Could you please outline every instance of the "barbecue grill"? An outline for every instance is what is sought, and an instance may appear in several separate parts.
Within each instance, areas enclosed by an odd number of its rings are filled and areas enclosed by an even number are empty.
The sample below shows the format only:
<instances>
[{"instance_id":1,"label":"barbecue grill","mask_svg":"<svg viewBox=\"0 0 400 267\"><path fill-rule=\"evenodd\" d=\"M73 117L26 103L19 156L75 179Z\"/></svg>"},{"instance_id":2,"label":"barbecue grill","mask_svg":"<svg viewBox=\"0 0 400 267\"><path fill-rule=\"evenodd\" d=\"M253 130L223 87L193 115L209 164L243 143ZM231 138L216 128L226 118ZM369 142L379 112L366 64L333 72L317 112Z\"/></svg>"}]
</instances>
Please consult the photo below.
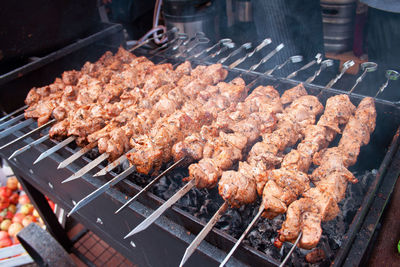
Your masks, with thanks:
<instances>
[{"instance_id":1,"label":"barbecue grill","mask_svg":"<svg viewBox=\"0 0 400 267\"><path fill-rule=\"evenodd\" d=\"M141 222L183 185L182 178L187 176L187 168L174 168L145 194L123 211L115 215L116 210L139 191L150 181L149 177L135 173L113 186L90 203L73 214L75 218L124 255L140 266L178 266L187 246L200 231L222 203L216 189L210 190L193 189L145 231L132 238L124 239L125 235ZM380 209L386 204L376 207L374 200L377 191L393 187L400 170L397 166L400 159L398 152L398 128L400 120L400 111L396 101L389 101L376 97L377 124L369 144L362 149L356 165L350 169L360 182L347 188L346 200L341 203L342 216L323 224L324 233L319 246L328 253L321 265L331 264L335 266L360 264L370 243L360 241L370 241L382 211L371 217L370 205ZM68 183L60 183L100 156L95 149L62 169L56 169L61 162L79 150L73 143L63 147L37 164L33 164L40 154L59 143L52 140L46 140L8 161L10 165L33 201L39 212L44 217L51 233L68 250L71 244L45 204L43 193L69 212L77 202L129 167L123 164L104 176L96 177L92 176L106 166L107 162L103 161L81 178ZM2 76L0 80L1 103L3 110L9 113L22 105L25 95L31 87L50 83L65 70L78 69L88 60L93 61L109 50L115 52L122 43L120 28L108 29L59 51L51 60L45 60L34 67L26 66ZM220 263L257 211L258 204L236 209L229 209L187 262L187 266L214 266ZM260 220L228 263L233 266L279 265L291 247L288 243L280 250L274 247L272 243L284 217L278 217L271 221L264 219ZM303 81L301 75L289 79L263 73L268 69L248 69L259 60L247 60L246 53L253 50L241 51L224 66L229 70L228 81L240 75L252 89L259 85L272 85L281 93ZM165 61L175 64L204 50L207 45L203 44L186 53L185 48L180 50L183 56L176 59L177 52L170 49L157 51L140 47L133 53L150 57L156 63ZM323 105L330 96L348 92L334 87L325 89L325 84L337 74L322 71L315 81L322 85L306 83L305 88L310 95L317 95ZM42 134L36 133L1 150L0 155L6 159L16 150L38 139L45 133L45 129ZM192 65L209 65L231 54L236 48L229 48L216 57L207 56L213 52L192 58ZM36 128L36 124L29 124L0 139L1 146L10 142ZM305 264L304 257L307 251L296 249L290 260L294 265ZM357 88L349 95L353 104L357 104L366 96L357 93ZM231 68L227 67L239 58L246 58L243 63ZM321 66L314 65L311 74L316 73ZM172 166L170 161L163 169ZM268 47L270 52L275 47Z\"/></svg>"}]
</instances>

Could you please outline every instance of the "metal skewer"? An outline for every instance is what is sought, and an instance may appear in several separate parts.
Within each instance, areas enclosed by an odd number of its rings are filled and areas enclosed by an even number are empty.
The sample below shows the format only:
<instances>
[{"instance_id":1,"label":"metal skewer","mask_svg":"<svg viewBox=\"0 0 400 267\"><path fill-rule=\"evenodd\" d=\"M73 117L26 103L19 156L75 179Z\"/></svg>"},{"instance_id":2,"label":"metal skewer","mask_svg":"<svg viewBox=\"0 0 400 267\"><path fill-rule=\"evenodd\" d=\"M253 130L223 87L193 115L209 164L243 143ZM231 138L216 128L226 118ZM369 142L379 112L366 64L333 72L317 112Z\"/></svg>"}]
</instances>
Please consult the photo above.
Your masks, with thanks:
<instances>
[{"instance_id":1,"label":"metal skewer","mask_svg":"<svg viewBox=\"0 0 400 267\"><path fill-rule=\"evenodd\" d=\"M399 72L398 72L394 70L387 70L385 75L387 79L385 83L381 86L375 96L375 98L381 93L383 92L388 85L390 80L396 80L398 79L400 75Z\"/></svg>"},{"instance_id":2,"label":"metal skewer","mask_svg":"<svg viewBox=\"0 0 400 267\"><path fill-rule=\"evenodd\" d=\"M73 154L69 157L61 162L58 166L57 169L64 168L80 157L85 154L89 151L93 149L97 144L97 140L96 142L91 143L82 148L77 152Z\"/></svg>"},{"instance_id":3,"label":"metal skewer","mask_svg":"<svg viewBox=\"0 0 400 267\"><path fill-rule=\"evenodd\" d=\"M362 67L363 72L357 79L355 83L348 93L349 94L351 94L357 86L363 79L365 76L367 72L372 72L377 70L378 64L374 62L365 62L361 64L361 69Z\"/></svg>"},{"instance_id":4,"label":"metal skewer","mask_svg":"<svg viewBox=\"0 0 400 267\"><path fill-rule=\"evenodd\" d=\"M222 43L222 45L217 51L212 54L208 56L203 59L205 62L205 60L210 58L214 58L218 56L222 53L228 50L228 49L232 49L236 47L236 44L233 42L225 42L227 43Z\"/></svg>"},{"instance_id":5,"label":"metal skewer","mask_svg":"<svg viewBox=\"0 0 400 267\"><path fill-rule=\"evenodd\" d=\"M250 67L249 71L253 71L255 70L261 65L265 63L269 60L277 53L283 48L284 48L284 44L282 43L281 43L273 50L269 53L259 62L251 67ZM229 67L230 69L232 65L230 65Z\"/></svg>"},{"instance_id":6,"label":"metal skewer","mask_svg":"<svg viewBox=\"0 0 400 267\"><path fill-rule=\"evenodd\" d=\"M144 45L148 43L156 38L160 38L167 34L167 37L169 33L175 33L179 31L180 30L176 27L174 27L164 33L162 33L158 35L148 38L144 41L143 42L136 45L127 51L132 52L138 48L139 48ZM169 41L165 42L168 43L168 42Z\"/></svg>"},{"instance_id":7,"label":"metal skewer","mask_svg":"<svg viewBox=\"0 0 400 267\"><path fill-rule=\"evenodd\" d=\"M1 132L0 133L0 138L2 138L9 135L14 132L19 130L35 122L34 121L33 119L29 119L24 121L23 121Z\"/></svg>"},{"instance_id":8,"label":"metal skewer","mask_svg":"<svg viewBox=\"0 0 400 267\"><path fill-rule=\"evenodd\" d=\"M248 233L257 221L261 215L264 210L264 205L261 205L259 210L258 212L246 229L242 234L233 247L224 259L219 266L219 267L223 267L225 265L236 250L239 245L247 235Z\"/></svg>"},{"instance_id":9,"label":"metal skewer","mask_svg":"<svg viewBox=\"0 0 400 267\"><path fill-rule=\"evenodd\" d=\"M24 105L23 107L19 108L16 110L15 110L12 112L0 118L0 122L1 122L7 119L20 112L21 111L22 111L28 107L28 105Z\"/></svg>"},{"instance_id":10,"label":"metal skewer","mask_svg":"<svg viewBox=\"0 0 400 267\"><path fill-rule=\"evenodd\" d=\"M182 33L178 33L172 40L165 43L161 46L149 52L153 55L152 56L148 58L151 59L157 56L161 53L164 53L168 51L169 50L175 50L179 48L179 45L177 48L176 45L166 48L167 46L176 42L179 41L178 44L180 44L184 41L188 39L188 37L186 34ZM165 48L167 49L163 50L161 50Z\"/></svg>"},{"instance_id":11,"label":"metal skewer","mask_svg":"<svg viewBox=\"0 0 400 267\"><path fill-rule=\"evenodd\" d=\"M119 165L123 163L127 158L126 154L130 153L135 151L135 149L131 149L123 155L122 155L114 161L110 163L105 167L95 174L94 173L93 177L102 176L106 174L110 171L117 167Z\"/></svg>"},{"instance_id":12,"label":"metal skewer","mask_svg":"<svg viewBox=\"0 0 400 267\"><path fill-rule=\"evenodd\" d=\"M221 207L219 209L213 216L207 224L195 238L191 243L186 250L184 255L181 261L179 266L182 267L189 258L195 251L196 249L219 220L228 207L229 206L227 202L225 201Z\"/></svg>"},{"instance_id":13,"label":"metal skewer","mask_svg":"<svg viewBox=\"0 0 400 267\"><path fill-rule=\"evenodd\" d=\"M109 157L109 155L108 153L104 153L92 161L75 173L68 178L62 181L62 183L70 182L71 181L77 179L81 177L87 173L95 167L101 163L101 162Z\"/></svg>"},{"instance_id":14,"label":"metal skewer","mask_svg":"<svg viewBox=\"0 0 400 267\"><path fill-rule=\"evenodd\" d=\"M187 60L200 57L202 54L206 54L208 53L215 48L220 45L222 45L226 43L232 43L232 40L228 38L226 38L219 40L217 43L211 46L206 49L199 52L198 53L188 57Z\"/></svg>"},{"instance_id":15,"label":"metal skewer","mask_svg":"<svg viewBox=\"0 0 400 267\"><path fill-rule=\"evenodd\" d=\"M278 69L279 70L283 68L286 64L291 63L298 63L302 61L303 60L303 56L299 55L297 55L289 57L286 61L279 65L277 65L272 69L266 72L265 74L268 75L272 75L273 72Z\"/></svg>"},{"instance_id":16,"label":"metal skewer","mask_svg":"<svg viewBox=\"0 0 400 267\"><path fill-rule=\"evenodd\" d=\"M263 48L271 43L271 39L269 38L267 38L263 40L253 51L248 53L243 57L237 60L231 64L229 66L230 69L234 68L241 64L243 62L248 58L252 57L255 53L259 51ZM281 44L277 46L280 46L284 44ZM278 51L282 48L284 47L281 47Z\"/></svg>"},{"instance_id":17,"label":"metal skewer","mask_svg":"<svg viewBox=\"0 0 400 267\"><path fill-rule=\"evenodd\" d=\"M51 148L44 152L37 158L33 164L35 164L42 160L43 159L49 156L63 147L74 141L76 138L72 136L69 137L61 142L57 144Z\"/></svg>"},{"instance_id":18,"label":"metal skewer","mask_svg":"<svg viewBox=\"0 0 400 267\"><path fill-rule=\"evenodd\" d=\"M41 130L42 129L46 127L57 120L54 119L50 121L39 127L23 135L4 145L0 147L0 150L4 149L6 147L23 139L24 139L29 136L36 132Z\"/></svg>"},{"instance_id":19,"label":"metal skewer","mask_svg":"<svg viewBox=\"0 0 400 267\"><path fill-rule=\"evenodd\" d=\"M23 117L24 119L24 114L22 114L18 115L18 116L11 119L1 124L0 125L0 130L7 128L7 126L11 125L16 122L22 119Z\"/></svg>"},{"instance_id":20,"label":"metal skewer","mask_svg":"<svg viewBox=\"0 0 400 267\"><path fill-rule=\"evenodd\" d=\"M287 76L287 77L285 78L290 79L294 77L298 74L298 72L305 70L309 68L315 64L320 64L322 61L322 54L318 53L315 58L317 59L311 61L296 71L295 71Z\"/></svg>"},{"instance_id":21,"label":"metal skewer","mask_svg":"<svg viewBox=\"0 0 400 267\"><path fill-rule=\"evenodd\" d=\"M327 84L325 88L329 89L330 88L342 77L347 70L355 64L356 63L352 60L349 60L343 63L341 72Z\"/></svg>"},{"instance_id":22,"label":"metal skewer","mask_svg":"<svg viewBox=\"0 0 400 267\"><path fill-rule=\"evenodd\" d=\"M178 58L182 56L182 55L186 53L190 53L194 48L201 44L205 44L209 42L210 41L205 35L203 32L197 32L194 39L193 40L191 45L187 44L187 46L183 48L180 52L175 55L174 54L174 58Z\"/></svg>"},{"instance_id":23,"label":"metal skewer","mask_svg":"<svg viewBox=\"0 0 400 267\"><path fill-rule=\"evenodd\" d=\"M45 141L48 139L49 139L49 134L48 134L44 136L27 145L23 147L18 149L12 153L12 154L8 159L10 160L15 157L31 148L32 147Z\"/></svg>"},{"instance_id":24,"label":"metal skewer","mask_svg":"<svg viewBox=\"0 0 400 267\"><path fill-rule=\"evenodd\" d=\"M223 58L217 61L217 63L221 63L222 64L231 57L232 57L238 54L242 51L244 51L249 49L253 46L252 45L250 42L242 44L238 49L237 49L231 52L230 54Z\"/></svg>"},{"instance_id":25,"label":"metal skewer","mask_svg":"<svg viewBox=\"0 0 400 267\"><path fill-rule=\"evenodd\" d=\"M286 256L282 262L279 266L279 267L283 267L288 259L289 259L291 255L296 247L302 236L302 232L300 232L295 242L289 252Z\"/></svg>"},{"instance_id":26,"label":"metal skewer","mask_svg":"<svg viewBox=\"0 0 400 267\"><path fill-rule=\"evenodd\" d=\"M195 180L193 179L187 183L177 192L171 197L162 205L157 209L148 217L141 223L125 236L124 239L125 239L142 231L146 229L156 220L169 208L183 196L195 186Z\"/></svg>"},{"instance_id":27,"label":"metal skewer","mask_svg":"<svg viewBox=\"0 0 400 267\"><path fill-rule=\"evenodd\" d=\"M179 38L177 42L174 46L171 47L171 50L174 51L178 50L181 46L184 46L185 42L189 40L187 34L181 33L179 33ZM162 64L168 61L168 58L165 58L165 59L159 62L158 64ZM170 49L167 48L167 49L162 52L166 53L165 52ZM156 55L155 53L154 57Z\"/></svg>"},{"instance_id":28,"label":"metal skewer","mask_svg":"<svg viewBox=\"0 0 400 267\"><path fill-rule=\"evenodd\" d=\"M72 214L76 212L80 209L88 204L100 195L119 182L136 170L135 166L131 166L123 172L94 191L78 202L74 207L68 214L68 217Z\"/></svg>"},{"instance_id":29,"label":"metal skewer","mask_svg":"<svg viewBox=\"0 0 400 267\"><path fill-rule=\"evenodd\" d=\"M155 183L162 177L171 170L181 163L185 158L182 158L173 164L168 168L160 174L155 178L134 196L130 199L114 213L116 214L123 210L124 209L131 203L138 198L141 194L145 192Z\"/></svg>"},{"instance_id":30,"label":"metal skewer","mask_svg":"<svg viewBox=\"0 0 400 267\"><path fill-rule=\"evenodd\" d=\"M329 67L333 65L333 60L329 59L323 61L322 62L319 69L315 72L313 76L310 77L304 82L308 83L312 83L315 79L315 78L319 76L322 71Z\"/></svg>"}]
</instances>

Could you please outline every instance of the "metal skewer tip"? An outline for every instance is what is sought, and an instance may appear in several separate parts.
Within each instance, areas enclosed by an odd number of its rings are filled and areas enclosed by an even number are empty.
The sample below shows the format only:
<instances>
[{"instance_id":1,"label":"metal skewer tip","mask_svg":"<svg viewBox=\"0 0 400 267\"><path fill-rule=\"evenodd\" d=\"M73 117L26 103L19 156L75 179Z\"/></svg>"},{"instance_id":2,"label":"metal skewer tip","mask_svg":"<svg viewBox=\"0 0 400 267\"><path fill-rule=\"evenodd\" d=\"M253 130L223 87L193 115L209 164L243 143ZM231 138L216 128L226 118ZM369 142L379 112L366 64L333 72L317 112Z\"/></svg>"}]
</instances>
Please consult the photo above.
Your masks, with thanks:
<instances>
[{"instance_id":1,"label":"metal skewer tip","mask_svg":"<svg viewBox=\"0 0 400 267\"><path fill-rule=\"evenodd\" d=\"M116 184L127 177L129 175L136 170L135 166L131 166L123 172L94 191L78 202L74 207L68 214L68 217L72 214L76 212L80 209L88 204L100 195L106 191L112 186Z\"/></svg>"},{"instance_id":2,"label":"metal skewer tip","mask_svg":"<svg viewBox=\"0 0 400 267\"><path fill-rule=\"evenodd\" d=\"M45 124L21 136L6 144L1 147L0 146L0 150L4 149L6 147L23 139L24 139L29 136L36 132L37 132L46 127L57 120L53 119Z\"/></svg>"},{"instance_id":3,"label":"metal skewer tip","mask_svg":"<svg viewBox=\"0 0 400 267\"><path fill-rule=\"evenodd\" d=\"M79 170L79 171L72 175L68 178L62 181L62 183L70 182L71 181L77 179L81 177L87 173L103 161L109 157L109 155L108 153L104 153L92 161L84 167Z\"/></svg>"},{"instance_id":4,"label":"metal skewer tip","mask_svg":"<svg viewBox=\"0 0 400 267\"><path fill-rule=\"evenodd\" d=\"M387 70L385 74L385 76L387 79L385 83L380 87L375 96L375 98L381 93L383 92L388 85L390 80L397 80L399 78L400 74L400 73L394 70Z\"/></svg>"},{"instance_id":5,"label":"metal skewer tip","mask_svg":"<svg viewBox=\"0 0 400 267\"><path fill-rule=\"evenodd\" d=\"M186 250L184 255L180 263L179 267L182 267L189 258L211 230L214 226L219 220L228 207L229 206L227 202L224 202L222 206L219 209L213 216L207 224L196 237L189 246Z\"/></svg>"},{"instance_id":6,"label":"metal skewer tip","mask_svg":"<svg viewBox=\"0 0 400 267\"><path fill-rule=\"evenodd\" d=\"M134 196L129 200L114 213L116 214L123 210L124 209L131 203L135 200L142 194L145 192L162 177L171 170L181 163L185 158L182 158L165 170L155 178Z\"/></svg>"},{"instance_id":7,"label":"metal skewer tip","mask_svg":"<svg viewBox=\"0 0 400 267\"><path fill-rule=\"evenodd\" d=\"M225 265L236 250L237 248L243 240L247 235L259 218L264 210L264 206L262 203L261 205L258 212L246 229L242 234L238 240L236 242L234 246L227 255L224 259L219 266L219 267L223 267Z\"/></svg>"},{"instance_id":8,"label":"metal skewer tip","mask_svg":"<svg viewBox=\"0 0 400 267\"><path fill-rule=\"evenodd\" d=\"M33 164L37 164L40 161L49 156L63 147L67 145L75 140L75 137L71 136L69 137L51 148L44 152L37 158Z\"/></svg>"},{"instance_id":9,"label":"metal skewer tip","mask_svg":"<svg viewBox=\"0 0 400 267\"><path fill-rule=\"evenodd\" d=\"M155 211L141 223L125 236L124 239L125 239L138 233L146 229L163 214L163 212L169 208L191 189L195 186L195 179L191 180L183 187L169 199Z\"/></svg>"},{"instance_id":10,"label":"metal skewer tip","mask_svg":"<svg viewBox=\"0 0 400 267\"><path fill-rule=\"evenodd\" d=\"M10 160L20 154L24 152L32 147L45 141L48 139L49 139L49 134L48 134L44 136L27 145L23 147L18 149L12 153L12 155L7 159Z\"/></svg>"},{"instance_id":11,"label":"metal skewer tip","mask_svg":"<svg viewBox=\"0 0 400 267\"><path fill-rule=\"evenodd\" d=\"M296 247L302 236L302 232L301 231L297 238L295 242L289 252L286 256L285 258L279 266L279 267L283 267L288 259L289 259L291 255Z\"/></svg>"},{"instance_id":12,"label":"metal skewer tip","mask_svg":"<svg viewBox=\"0 0 400 267\"><path fill-rule=\"evenodd\" d=\"M97 145L97 142L93 142L82 148L77 152L72 155L60 163L57 168L58 169L64 168L70 164L74 161L88 152L92 149Z\"/></svg>"}]
</instances>

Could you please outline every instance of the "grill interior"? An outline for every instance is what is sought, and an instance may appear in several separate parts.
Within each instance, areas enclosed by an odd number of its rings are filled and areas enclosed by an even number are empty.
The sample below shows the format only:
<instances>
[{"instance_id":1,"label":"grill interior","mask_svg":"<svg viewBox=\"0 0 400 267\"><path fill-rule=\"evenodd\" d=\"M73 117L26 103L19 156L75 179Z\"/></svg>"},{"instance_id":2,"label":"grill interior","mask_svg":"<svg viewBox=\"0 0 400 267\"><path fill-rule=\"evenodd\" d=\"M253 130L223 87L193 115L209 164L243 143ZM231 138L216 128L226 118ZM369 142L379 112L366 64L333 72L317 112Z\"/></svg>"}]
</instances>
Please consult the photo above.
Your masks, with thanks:
<instances>
[{"instance_id":1,"label":"grill interior","mask_svg":"<svg viewBox=\"0 0 400 267\"><path fill-rule=\"evenodd\" d=\"M341 215L327 223L323 223L323 236L318 246L326 251L327 259L319 265L326 265L332 262L338 264L345 259L342 251L350 244L354 236L357 223L354 219L369 208L367 204L384 172L386 163L392 159L387 150L393 150L397 143L396 131L400 122L400 113L395 103L388 100L376 99L377 119L376 128L368 145L362 148L357 163L350 169L358 179L359 183L348 186L345 200L340 203ZM37 158L38 154L53 146L57 142L48 140L17 157L11 165L20 169L17 173L26 176L37 177L38 182L44 191L49 190L47 182L51 183L54 189L50 193L65 201L67 211L73 204L72 200L78 201L117 174L128 168L127 164L121 165L105 177L94 178L89 174L84 176L79 183L60 184L59 182L84 166L99 155L95 149L63 170L56 170L56 166L64 159L79 150L74 143L58 151L38 166L32 166L32 162ZM183 243L192 241L189 233L197 234L223 202L216 188L210 190L204 189L193 189L164 214L170 220L159 222L158 227L169 232L170 236L178 237ZM117 228L124 215L128 219L123 219L124 226L120 229L114 229L112 238L127 245L132 240L140 247L144 238L148 242L156 242L157 230L153 236L146 234L150 229L130 240L122 240L123 234L138 224L128 218L133 214L139 222L144 214L149 214L149 208L154 209L171 196L183 185L182 178L187 176L187 168L176 168L165 176L146 194L140 197L137 203L132 204L128 210L117 216L110 212L104 213L107 218L101 217L103 223L99 228L108 223ZM286 243L281 250L274 247L273 242L284 218L282 214L273 220L261 219L247 237L242 245L235 254L232 263L257 265L266 264L278 265L292 246ZM206 239L210 243L201 245L198 252L218 262L223 254L217 250L228 251L256 213L260 200L255 204L237 209L229 209ZM133 173L129 178L122 181L107 193L108 197L97 199L83 209L77 217L84 221L85 213L95 217L103 213L98 208L105 206L120 206L126 196L131 197L150 181L150 177ZM43 79L37 81L37 86L49 83L61 72L73 68L78 68L88 59L93 60L107 50L117 50L117 44L95 44L96 48L89 57L83 57L83 49L72 56L62 58L62 63L56 62L57 69L50 73L43 72ZM267 76L255 72L247 73L246 68L229 70L228 81L240 75L248 83L258 78L252 88L262 85L272 85L282 94L285 90L297 85L298 81ZM316 84L306 84L307 93L319 96L321 103L325 104L327 98L344 92L338 89L326 89ZM24 100L23 92L27 92L26 79L36 82L33 77L23 78L4 85L8 89L12 88L19 93L20 102ZM7 158L15 150L40 137L37 135L12 145L0 152L2 156ZM290 260L292 265L297 266L307 265L304 259L307 250L296 249ZM36 127L31 126L0 140L0 144L4 144ZM326 84L335 74L326 71L315 81L320 84ZM156 63L166 58L173 64L178 62L167 55L155 56L152 60ZM357 105L363 96L356 93L350 96L353 105ZM101 168L107 166L105 161L89 173L94 174ZM170 229L170 221L180 225L183 229ZM187 265L196 265L196 257L192 256ZM192 64L210 64L214 62L198 60ZM145 50L141 50L134 54L151 55ZM164 254L175 250L167 245ZM260 69L261 73L271 67L267 65ZM183 254L183 249L176 260L177 264ZM336 146L340 135L331 145ZM255 60L247 62L248 67L253 64ZM73 65L63 65L70 60ZM161 168L166 169L172 162ZM13 93L7 91L8 97ZM396 141L391 144L394 136ZM300 81L304 76L298 76ZM344 77L349 81L351 77ZM76 59L80 57L79 64ZM226 56L228 52L220 56ZM311 74L316 70L310 70ZM87 46L85 52L89 51Z\"/></svg>"}]
</instances>

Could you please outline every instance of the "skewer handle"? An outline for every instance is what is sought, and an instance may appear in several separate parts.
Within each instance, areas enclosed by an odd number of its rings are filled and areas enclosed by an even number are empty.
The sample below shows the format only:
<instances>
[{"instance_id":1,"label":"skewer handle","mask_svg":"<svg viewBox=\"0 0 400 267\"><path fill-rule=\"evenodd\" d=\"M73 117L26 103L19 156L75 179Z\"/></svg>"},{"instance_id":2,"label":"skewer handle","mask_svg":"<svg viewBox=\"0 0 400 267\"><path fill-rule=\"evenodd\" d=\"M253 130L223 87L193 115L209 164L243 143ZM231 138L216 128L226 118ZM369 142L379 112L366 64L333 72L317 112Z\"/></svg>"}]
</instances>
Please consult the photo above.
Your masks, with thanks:
<instances>
[{"instance_id":1,"label":"skewer handle","mask_svg":"<svg viewBox=\"0 0 400 267\"><path fill-rule=\"evenodd\" d=\"M299 242L302 236L302 232L301 231L297 238L295 242L289 252L286 256L282 262L279 266L279 267L283 267L287 261L289 259L295 248Z\"/></svg>"}]
</instances>

